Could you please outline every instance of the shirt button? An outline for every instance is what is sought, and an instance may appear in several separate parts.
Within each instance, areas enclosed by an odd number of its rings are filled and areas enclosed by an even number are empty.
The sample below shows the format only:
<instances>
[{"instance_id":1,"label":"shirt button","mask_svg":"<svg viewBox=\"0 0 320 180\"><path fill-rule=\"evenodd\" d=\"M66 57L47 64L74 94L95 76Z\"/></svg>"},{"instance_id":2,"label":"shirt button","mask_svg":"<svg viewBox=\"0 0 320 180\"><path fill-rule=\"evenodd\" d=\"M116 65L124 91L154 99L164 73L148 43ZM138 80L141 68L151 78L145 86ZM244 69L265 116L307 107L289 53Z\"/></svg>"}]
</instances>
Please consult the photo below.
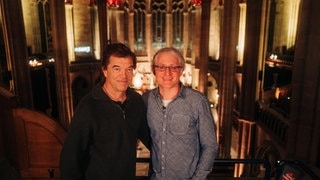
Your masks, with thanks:
<instances>
[{"instance_id":1,"label":"shirt button","mask_svg":"<svg viewBox=\"0 0 320 180\"><path fill-rule=\"evenodd\" d=\"M168 115L164 115L165 119L167 116Z\"/></svg>"},{"instance_id":2,"label":"shirt button","mask_svg":"<svg viewBox=\"0 0 320 180\"><path fill-rule=\"evenodd\" d=\"M162 143L163 144L165 144L164 140Z\"/></svg>"},{"instance_id":3,"label":"shirt button","mask_svg":"<svg viewBox=\"0 0 320 180\"><path fill-rule=\"evenodd\" d=\"M164 155L162 155L162 158L164 158Z\"/></svg>"},{"instance_id":4,"label":"shirt button","mask_svg":"<svg viewBox=\"0 0 320 180\"><path fill-rule=\"evenodd\" d=\"M162 167L163 171L165 168L166 167Z\"/></svg>"},{"instance_id":5,"label":"shirt button","mask_svg":"<svg viewBox=\"0 0 320 180\"><path fill-rule=\"evenodd\" d=\"M164 129L163 127L163 131L166 131L165 127Z\"/></svg>"}]
</instances>

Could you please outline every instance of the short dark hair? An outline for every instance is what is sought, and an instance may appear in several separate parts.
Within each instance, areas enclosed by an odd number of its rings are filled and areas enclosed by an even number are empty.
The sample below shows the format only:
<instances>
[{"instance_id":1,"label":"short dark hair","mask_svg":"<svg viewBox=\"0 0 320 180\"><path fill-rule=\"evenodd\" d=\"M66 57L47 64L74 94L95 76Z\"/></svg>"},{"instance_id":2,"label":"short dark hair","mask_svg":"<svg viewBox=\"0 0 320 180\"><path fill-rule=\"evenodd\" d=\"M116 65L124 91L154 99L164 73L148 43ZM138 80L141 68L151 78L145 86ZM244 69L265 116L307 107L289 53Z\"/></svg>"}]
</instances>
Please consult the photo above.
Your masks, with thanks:
<instances>
[{"instance_id":1,"label":"short dark hair","mask_svg":"<svg viewBox=\"0 0 320 180\"><path fill-rule=\"evenodd\" d=\"M111 56L120 57L129 57L132 59L133 63L133 68L136 68L137 59L135 53L132 52L129 47L122 43L112 43L106 45L103 51L103 55L101 63L101 67L99 79L96 81L99 82L102 84L104 83L106 79L102 71L109 65Z\"/></svg>"},{"instance_id":2,"label":"short dark hair","mask_svg":"<svg viewBox=\"0 0 320 180\"><path fill-rule=\"evenodd\" d=\"M104 49L103 53L102 64L101 63L102 68L106 68L106 67L110 62L110 58L111 56L122 57L131 57L131 58L133 62L133 67L136 68L136 64L137 60L136 55L131 51L129 47L122 43L111 43L113 44L108 44Z\"/></svg>"}]
</instances>

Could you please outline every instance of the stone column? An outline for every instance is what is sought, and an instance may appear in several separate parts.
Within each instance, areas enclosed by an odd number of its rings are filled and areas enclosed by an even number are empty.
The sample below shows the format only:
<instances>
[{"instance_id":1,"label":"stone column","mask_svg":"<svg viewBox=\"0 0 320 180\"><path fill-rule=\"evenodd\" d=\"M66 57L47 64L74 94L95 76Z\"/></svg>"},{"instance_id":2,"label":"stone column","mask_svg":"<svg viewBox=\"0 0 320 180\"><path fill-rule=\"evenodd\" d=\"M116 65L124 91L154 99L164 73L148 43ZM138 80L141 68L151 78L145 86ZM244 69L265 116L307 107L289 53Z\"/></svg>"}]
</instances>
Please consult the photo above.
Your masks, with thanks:
<instances>
[{"instance_id":1,"label":"stone column","mask_svg":"<svg viewBox=\"0 0 320 180\"><path fill-rule=\"evenodd\" d=\"M68 56L68 61L70 62L75 61L75 57L74 48L75 47L74 42L74 33L73 28L74 30L73 21L74 21L73 16L73 5L71 4L65 4L65 8L66 26L67 38Z\"/></svg>"},{"instance_id":2,"label":"stone column","mask_svg":"<svg viewBox=\"0 0 320 180\"><path fill-rule=\"evenodd\" d=\"M129 46L132 51L134 51L134 13L132 12L129 13L128 26L128 36Z\"/></svg>"},{"instance_id":3,"label":"stone column","mask_svg":"<svg viewBox=\"0 0 320 180\"><path fill-rule=\"evenodd\" d=\"M100 57L104 56L103 55L103 48L106 46L107 42L107 9L105 1L97 1L98 11L99 30L100 48L101 49L100 53Z\"/></svg>"},{"instance_id":4,"label":"stone column","mask_svg":"<svg viewBox=\"0 0 320 180\"><path fill-rule=\"evenodd\" d=\"M195 6L195 9L192 13L194 14L195 18L194 17L195 20L193 29L190 31L193 32L192 41L192 53L191 64L195 65L196 68L199 68L200 56L200 45L201 27L201 6Z\"/></svg>"},{"instance_id":5,"label":"stone column","mask_svg":"<svg viewBox=\"0 0 320 180\"><path fill-rule=\"evenodd\" d=\"M319 55L320 37L319 39L320 32L319 15L320 1L308 0L301 1L299 25L297 31L297 38L295 48L294 64L292 80L292 97L290 119L290 124L288 132L288 139L287 146L288 156L301 160L316 167L319 163L320 145L320 136L319 134L320 124L320 63L318 53Z\"/></svg>"},{"instance_id":6,"label":"stone column","mask_svg":"<svg viewBox=\"0 0 320 180\"><path fill-rule=\"evenodd\" d=\"M118 42L123 42L125 41L124 28L124 23L123 25L124 19L124 11L120 9L118 9L118 10L114 12L116 16L115 18L115 22L118 22L115 24L116 28L116 34L117 38L116 38Z\"/></svg>"},{"instance_id":7,"label":"stone column","mask_svg":"<svg viewBox=\"0 0 320 180\"><path fill-rule=\"evenodd\" d=\"M260 56L261 50L263 46L262 44L264 36L259 34L264 34L261 29L262 22L261 21L262 17L263 5L266 1L247 0L247 4L250 4L250 6L247 6L246 30L245 34L246 34L244 47L245 51L244 52L243 63L241 95L240 110L240 117L244 119L250 120L254 120L255 108L255 103L259 98L259 90L258 73L259 69L258 68L261 63L260 63L265 57ZM250 48L252 47L260 47L258 48Z\"/></svg>"},{"instance_id":8,"label":"stone column","mask_svg":"<svg viewBox=\"0 0 320 180\"><path fill-rule=\"evenodd\" d=\"M92 5L92 13L93 33L93 51L94 59L100 60L101 58L101 51L100 40L99 27L99 23L98 6L96 5Z\"/></svg>"},{"instance_id":9,"label":"stone column","mask_svg":"<svg viewBox=\"0 0 320 180\"><path fill-rule=\"evenodd\" d=\"M153 55L152 48L152 27L151 29L152 25L152 15L151 13L147 13L146 16L146 44L147 52L148 60L151 61Z\"/></svg>"},{"instance_id":10,"label":"stone column","mask_svg":"<svg viewBox=\"0 0 320 180\"><path fill-rule=\"evenodd\" d=\"M236 48L237 44L238 28L238 2L231 0L226 0L224 6L223 19L223 23L221 31L221 50L220 48L221 59L220 57L221 63L219 85L220 98L219 107L219 112L220 120L219 118L220 129L220 133L221 141L220 143L224 145L220 149L220 158L230 158L231 138L232 133L233 109L234 90L235 72L237 56Z\"/></svg>"},{"instance_id":11,"label":"stone column","mask_svg":"<svg viewBox=\"0 0 320 180\"><path fill-rule=\"evenodd\" d=\"M210 10L211 0L203 0L202 3L201 25L200 48L200 58L199 67L200 71L199 78L199 91L205 93L203 94L207 94L207 78L208 68L209 52L208 47L209 49L209 38L210 18Z\"/></svg>"},{"instance_id":12,"label":"stone column","mask_svg":"<svg viewBox=\"0 0 320 180\"><path fill-rule=\"evenodd\" d=\"M168 47L171 47L172 45L172 13L170 12L169 11L166 15L166 43Z\"/></svg>"},{"instance_id":13,"label":"stone column","mask_svg":"<svg viewBox=\"0 0 320 180\"><path fill-rule=\"evenodd\" d=\"M107 39L111 41L111 43L119 41L117 39L117 22L116 20L118 7L114 6L116 7L111 6L109 7L108 8L108 23L109 35L109 39Z\"/></svg>"},{"instance_id":14,"label":"stone column","mask_svg":"<svg viewBox=\"0 0 320 180\"><path fill-rule=\"evenodd\" d=\"M247 4L245 2L241 2L239 5L240 9L239 24L239 28L238 45L237 49L238 53L238 58L237 60L239 65L242 65L243 61L244 47L245 39L245 35L246 17L246 10Z\"/></svg>"},{"instance_id":15,"label":"stone column","mask_svg":"<svg viewBox=\"0 0 320 180\"><path fill-rule=\"evenodd\" d=\"M147 51L148 61L151 61L153 54L154 54L152 46L152 39L153 35L152 28L152 5L151 1L146 1L146 12L145 16L146 20L145 28L146 36L146 42L145 40Z\"/></svg>"},{"instance_id":16,"label":"stone column","mask_svg":"<svg viewBox=\"0 0 320 180\"><path fill-rule=\"evenodd\" d=\"M10 91L11 91L18 96L19 106L25 107L32 108L33 104L32 95L31 82L30 78L29 65L27 59L27 48L25 33L25 29L23 19L23 15L22 11L21 0L1 0L0 5L2 16L2 27L5 44L8 68L9 71L11 71L12 79L10 82Z\"/></svg>"},{"instance_id":17,"label":"stone column","mask_svg":"<svg viewBox=\"0 0 320 180\"><path fill-rule=\"evenodd\" d=\"M50 0L50 10L52 22L52 27L56 27L52 29L53 44L53 48L55 56L55 65L56 81L58 102L59 120L64 127L68 127L71 120L71 116L73 115L72 96L71 87L69 79L69 73L68 52L66 30L65 12L64 5L65 5L64 1L60 1Z\"/></svg>"},{"instance_id":18,"label":"stone column","mask_svg":"<svg viewBox=\"0 0 320 180\"><path fill-rule=\"evenodd\" d=\"M184 39L183 45L184 43L183 56L186 57L187 55L188 45L190 40L189 39L189 12L184 12L183 15L183 21L184 25L183 30L183 41Z\"/></svg>"}]
</instances>

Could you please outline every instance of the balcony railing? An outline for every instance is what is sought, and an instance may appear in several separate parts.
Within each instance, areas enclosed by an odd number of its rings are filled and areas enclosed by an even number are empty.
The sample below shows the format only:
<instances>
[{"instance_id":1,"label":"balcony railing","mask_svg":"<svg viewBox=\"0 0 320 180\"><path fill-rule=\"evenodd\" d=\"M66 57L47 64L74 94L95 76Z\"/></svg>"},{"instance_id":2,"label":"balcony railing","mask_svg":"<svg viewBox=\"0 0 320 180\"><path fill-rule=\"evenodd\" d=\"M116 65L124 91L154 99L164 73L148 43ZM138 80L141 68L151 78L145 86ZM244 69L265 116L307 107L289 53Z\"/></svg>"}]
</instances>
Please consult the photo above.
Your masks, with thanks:
<instances>
[{"instance_id":1,"label":"balcony railing","mask_svg":"<svg viewBox=\"0 0 320 180\"><path fill-rule=\"evenodd\" d=\"M216 159L214 165L212 172L208 176L208 180L221 179L221 178L226 179L237 179L241 178L250 179L256 179L254 180L260 179L271 180L269 179L281 180L284 174L289 173L295 174L297 178L303 178L315 180L319 180L320 177L306 165L299 161L285 160L279 160L276 164L272 166L268 160L264 159ZM261 173L253 175L252 173L247 174L243 173L240 177L234 177L234 172L235 166L240 164L249 165L263 165L259 166ZM149 165L150 158L137 158L137 163L148 163ZM140 176L136 178L141 180L149 178L146 176ZM253 166L246 166L252 170Z\"/></svg>"}]
</instances>

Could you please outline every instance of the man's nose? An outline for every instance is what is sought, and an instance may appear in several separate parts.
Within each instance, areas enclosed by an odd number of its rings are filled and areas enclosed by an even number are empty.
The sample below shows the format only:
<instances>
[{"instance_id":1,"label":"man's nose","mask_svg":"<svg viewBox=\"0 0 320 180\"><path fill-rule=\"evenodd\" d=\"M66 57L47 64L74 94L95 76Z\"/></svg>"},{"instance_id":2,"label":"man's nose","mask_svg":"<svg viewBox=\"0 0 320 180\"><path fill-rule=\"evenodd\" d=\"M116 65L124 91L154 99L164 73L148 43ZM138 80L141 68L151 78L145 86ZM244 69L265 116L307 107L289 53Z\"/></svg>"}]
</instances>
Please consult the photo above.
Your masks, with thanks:
<instances>
[{"instance_id":1,"label":"man's nose","mask_svg":"<svg viewBox=\"0 0 320 180\"><path fill-rule=\"evenodd\" d=\"M127 75L127 73L125 69L123 70L121 70L119 74L121 77L126 77Z\"/></svg>"},{"instance_id":2,"label":"man's nose","mask_svg":"<svg viewBox=\"0 0 320 180\"><path fill-rule=\"evenodd\" d=\"M171 74L171 70L170 67L165 67L165 74L167 75Z\"/></svg>"}]
</instances>

